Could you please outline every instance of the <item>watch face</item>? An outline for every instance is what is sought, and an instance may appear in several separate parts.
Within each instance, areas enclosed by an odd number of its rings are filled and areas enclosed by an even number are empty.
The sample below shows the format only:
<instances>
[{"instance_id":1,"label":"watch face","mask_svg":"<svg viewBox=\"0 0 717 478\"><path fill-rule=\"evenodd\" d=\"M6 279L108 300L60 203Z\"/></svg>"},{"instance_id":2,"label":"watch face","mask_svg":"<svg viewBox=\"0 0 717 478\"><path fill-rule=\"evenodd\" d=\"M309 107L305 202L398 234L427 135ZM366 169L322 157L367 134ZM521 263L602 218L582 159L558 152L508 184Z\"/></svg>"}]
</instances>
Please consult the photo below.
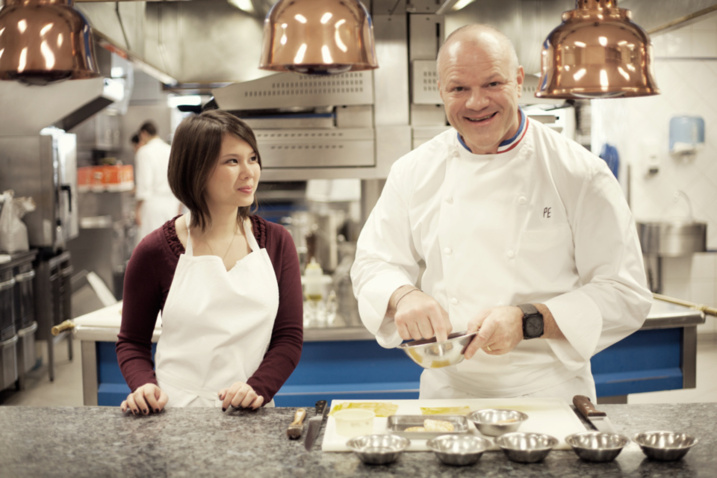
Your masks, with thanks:
<instances>
[{"instance_id":1,"label":"watch face","mask_svg":"<svg viewBox=\"0 0 717 478\"><path fill-rule=\"evenodd\" d=\"M530 316L526 318L525 327L525 336L533 338L538 337L543 334L543 321L541 317L537 316Z\"/></svg>"}]
</instances>

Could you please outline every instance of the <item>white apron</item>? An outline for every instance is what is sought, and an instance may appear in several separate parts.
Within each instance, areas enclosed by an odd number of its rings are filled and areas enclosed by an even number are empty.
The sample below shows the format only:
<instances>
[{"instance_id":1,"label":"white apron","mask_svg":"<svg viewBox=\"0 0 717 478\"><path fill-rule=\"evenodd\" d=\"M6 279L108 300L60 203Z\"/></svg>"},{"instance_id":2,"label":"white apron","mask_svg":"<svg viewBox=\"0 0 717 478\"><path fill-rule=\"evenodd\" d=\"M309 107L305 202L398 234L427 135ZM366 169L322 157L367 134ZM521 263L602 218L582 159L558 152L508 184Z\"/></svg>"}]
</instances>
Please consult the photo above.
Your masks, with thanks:
<instances>
[{"instance_id":1,"label":"white apron","mask_svg":"<svg viewBox=\"0 0 717 478\"><path fill-rule=\"evenodd\" d=\"M162 331L156 350L156 374L159 387L169 395L168 407L201 406L222 406L217 393L238 381L246 382L258 368L268 348L278 307L279 296L277 279L266 249L260 249L245 220L244 229L252 253L239 260L228 272L219 256L193 256L191 238L188 234L186 251L179 259L162 315Z\"/></svg>"}]
</instances>

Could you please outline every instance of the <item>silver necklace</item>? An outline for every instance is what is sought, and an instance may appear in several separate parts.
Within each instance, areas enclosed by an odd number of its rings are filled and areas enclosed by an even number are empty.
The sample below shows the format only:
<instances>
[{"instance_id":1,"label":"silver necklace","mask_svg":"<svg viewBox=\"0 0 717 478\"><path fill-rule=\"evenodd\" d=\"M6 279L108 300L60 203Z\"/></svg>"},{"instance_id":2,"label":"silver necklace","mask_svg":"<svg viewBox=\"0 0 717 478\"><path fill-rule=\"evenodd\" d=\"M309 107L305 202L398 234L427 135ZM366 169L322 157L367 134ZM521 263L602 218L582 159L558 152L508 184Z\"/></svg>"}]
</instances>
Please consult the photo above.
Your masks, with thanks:
<instances>
[{"instance_id":1,"label":"silver necklace","mask_svg":"<svg viewBox=\"0 0 717 478\"><path fill-rule=\"evenodd\" d=\"M225 261L226 256L231 248L231 246L232 246L238 231L239 227L238 223L237 223L231 240L225 252L220 258L224 261ZM213 255L217 256L217 255L214 251L209 241L207 241L207 245L208 245L212 254Z\"/></svg>"}]
</instances>

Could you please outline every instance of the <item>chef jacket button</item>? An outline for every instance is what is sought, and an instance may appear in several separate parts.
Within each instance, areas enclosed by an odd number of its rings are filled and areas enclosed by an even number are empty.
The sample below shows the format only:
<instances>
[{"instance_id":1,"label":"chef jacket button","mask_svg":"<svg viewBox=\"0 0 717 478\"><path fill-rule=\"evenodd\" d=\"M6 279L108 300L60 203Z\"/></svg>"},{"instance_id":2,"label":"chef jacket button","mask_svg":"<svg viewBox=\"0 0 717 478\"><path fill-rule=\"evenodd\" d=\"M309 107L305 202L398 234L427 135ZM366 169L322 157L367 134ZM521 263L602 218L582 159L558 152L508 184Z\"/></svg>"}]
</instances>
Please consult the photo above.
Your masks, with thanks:
<instances>
[{"instance_id":1,"label":"chef jacket button","mask_svg":"<svg viewBox=\"0 0 717 478\"><path fill-rule=\"evenodd\" d=\"M508 250L506 254L506 255L509 259L513 259L515 256L515 252L512 250Z\"/></svg>"},{"instance_id":2,"label":"chef jacket button","mask_svg":"<svg viewBox=\"0 0 717 478\"><path fill-rule=\"evenodd\" d=\"M518 204L520 205L524 205L528 202L526 197L524 196L520 196L518 199Z\"/></svg>"},{"instance_id":3,"label":"chef jacket button","mask_svg":"<svg viewBox=\"0 0 717 478\"><path fill-rule=\"evenodd\" d=\"M458 303L458 299L456 297L452 297L450 300L451 304L453 304L454 305Z\"/></svg>"},{"instance_id":4,"label":"chef jacket button","mask_svg":"<svg viewBox=\"0 0 717 478\"><path fill-rule=\"evenodd\" d=\"M452 248L448 247L445 247L444 249L444 253L447 255L451 255L452 253Z\"/></svg>"}]
</instances>

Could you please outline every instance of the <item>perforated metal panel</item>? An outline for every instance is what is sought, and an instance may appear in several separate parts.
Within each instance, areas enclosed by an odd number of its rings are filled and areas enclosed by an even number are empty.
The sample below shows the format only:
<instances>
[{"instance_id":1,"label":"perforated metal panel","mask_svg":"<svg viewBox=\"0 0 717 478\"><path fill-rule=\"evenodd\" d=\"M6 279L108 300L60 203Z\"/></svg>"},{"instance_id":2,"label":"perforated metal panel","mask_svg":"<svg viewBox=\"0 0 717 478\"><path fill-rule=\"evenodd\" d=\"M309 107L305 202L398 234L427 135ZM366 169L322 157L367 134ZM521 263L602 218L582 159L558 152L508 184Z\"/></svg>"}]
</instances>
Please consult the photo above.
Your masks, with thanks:
<instances>
[{"instance_id":1,"label":"perforated metal panel","mask_svg":"<svg viewBox=\"0 0 717 478\"><path fill-rule=\"evenodd\" d=\"M412 63L413 70L412 79L412 103L417 104L438 104L442 103L437 85L438 75L436 68L436 62L433 60L414 60Z\"/></svg>"},{"instance_id":2,"label":"perforated metal panel","mask_svg":"<svg viewBox=\"0 0 717 478\"><path fill-rule=\"evenodd\" d=\"M212 91L220 108L226 110L243 110L300 107L313 107L343 105L364 105L373 104L373 84L371 71L360 71L327 76L305 75L294 73L281 73L250 81L233 84Z\"/></svg>"},{"instance_id":3,"label":"perforated metal panel","mask_svg":"<svg viewBox=\"0 0 717 478\"><path fill-rule=\"evenodd\" d=\"M264 169L288 168L351 167L375 166L374 142L374 129L359 129L337 128L335 129L313 129L259 130L255 131Z\"/></svg>"}]
</instances>

